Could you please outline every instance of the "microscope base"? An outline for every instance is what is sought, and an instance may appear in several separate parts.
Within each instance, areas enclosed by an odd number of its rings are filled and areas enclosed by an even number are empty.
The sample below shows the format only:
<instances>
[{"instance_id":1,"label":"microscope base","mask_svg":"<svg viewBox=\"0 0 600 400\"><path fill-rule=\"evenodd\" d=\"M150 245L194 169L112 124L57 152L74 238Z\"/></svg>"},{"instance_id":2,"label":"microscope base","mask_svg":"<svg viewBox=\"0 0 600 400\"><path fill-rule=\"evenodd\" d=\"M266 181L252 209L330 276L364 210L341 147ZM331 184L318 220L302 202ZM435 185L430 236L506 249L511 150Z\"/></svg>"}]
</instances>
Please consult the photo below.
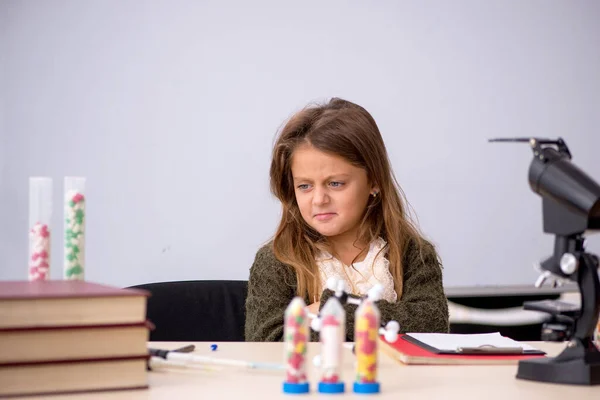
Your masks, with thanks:
<instances>
[{"instance_id":1,"label":"microscope base","mask_svg":"<svg viewBox=\"0 0 600 400\"><path fill-rule=\"evenodd\" d=\"M540 358L520 361L518 367L517 378L527 380L564 384L581 385L600 385L600 361L587 361L583 358L564 361L559 361L554 358Z\"/></svg>"}]
</instances>

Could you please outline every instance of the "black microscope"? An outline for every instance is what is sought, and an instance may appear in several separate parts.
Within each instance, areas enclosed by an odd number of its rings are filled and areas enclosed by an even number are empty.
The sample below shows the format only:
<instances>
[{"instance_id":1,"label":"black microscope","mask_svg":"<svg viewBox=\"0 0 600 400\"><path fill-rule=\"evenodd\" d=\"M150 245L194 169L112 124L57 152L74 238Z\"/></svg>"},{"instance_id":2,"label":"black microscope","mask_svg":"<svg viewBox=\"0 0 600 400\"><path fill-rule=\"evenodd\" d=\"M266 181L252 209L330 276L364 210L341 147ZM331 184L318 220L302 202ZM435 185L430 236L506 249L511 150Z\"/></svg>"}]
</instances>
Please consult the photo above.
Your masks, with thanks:
<instances>
[{"instance_id":1,"label":"black microscope","mask_svg":"<svg viewBox=\"0 0 600 400\"><path fill-rule=\"evenodd\" d=\"M556 140L534 138L490 139L494 142L528 142L532 148L534 157L530 165L528 177L531 189L542 197L543 221L543 232L555 235L554 252L550 257L540 263L541 274L536 284L538 288L546 281L552 282L573 281L577 282L581 298L581 308L564 302L547 300L536 302L526 302L523 308L549 313L553 318L543 325L542 340L567 341L566 347L558 356L538 358L519 361L517 379L579 385L600 385L600 352L593 342L593 337L600 311L600 284L598 274L598 257L585 251L584 236L586 232L600 230L600 185L579 168L571 162L571 154L562 137Z\"/></svg>"}]
</instances>

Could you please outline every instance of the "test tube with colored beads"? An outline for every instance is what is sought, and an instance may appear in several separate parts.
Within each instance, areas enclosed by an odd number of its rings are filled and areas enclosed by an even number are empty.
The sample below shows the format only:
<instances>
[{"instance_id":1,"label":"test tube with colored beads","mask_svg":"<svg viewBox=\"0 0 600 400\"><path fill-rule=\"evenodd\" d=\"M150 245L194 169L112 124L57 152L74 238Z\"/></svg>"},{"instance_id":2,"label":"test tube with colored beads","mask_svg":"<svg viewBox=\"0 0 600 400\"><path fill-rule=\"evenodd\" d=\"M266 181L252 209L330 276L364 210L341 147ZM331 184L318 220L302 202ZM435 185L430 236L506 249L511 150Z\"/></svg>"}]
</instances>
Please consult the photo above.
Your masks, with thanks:
<instances>
[{"instance_id":1,"label":"test tube with colored beads","mask_svg":"<svg viewBox=\"0 0 600 400\"><path fill-rule=\"evenodd\" d=\"M380 313L375 303L371 300L365 299L357 309L355 313L355 346L356 364L355 379L353 387L354 392L365 394L378 393L380 390L380 385L377 380L378 358L377 352L380 321Z\"/></svg>"},{"instance_id":2,"label":"test tube with colored beads","mask_svg":"<svg viewBox=\"0 0 600 400\"><path fill-rule=\"evenodd\" d=\"M50 254L51 232L50 225L52 214L52 179L47 177L31 177L29 181L29 247L28 278L30 281L41 280L46 280L50 278Z\"/></svg>"},{"instance_id":3,"label":"test tube with colored beads","mask_svg":"<svg viewBox=\"0 0 600 400\"><path fill-rule=\"evenodd\" d=\"M86 179L82 177L65 177L64 182L64 264L63 268L64 274L64 279L71 280L83 280L85 268L85 228L86 208L85 187Z\"/></svg>"},{"instance_id":4,"label":"test tube with colored beads","mask_svg":"<svg viewBox=\"0 0 600 400\"><path fill-rule=\"evenodd\" d=\"M320 332L321 354L320 364L321 370L321 378L317 388L320 393L342 393L346 390L341 376L342 366L343 344L345 340L345 311L339 300L335 297L331 297L325 304L320 312L321 324Z\"/></svg>"},{"instance_id":5,"label":"test tube with colored beads","mask_svg":"<svg viewBox=\"0 0 600 400\"><path fill-rule=\"evenodd\" d=\"M309 339L309 333L308 314L306 308L306 303L299 297L295 297L290 303L285 311L284 320L284 353L286 368L286 378L283 384L283 392L297 394L309 392L309 384L307 380L306 369L306 361L307 343Z\"/></svg>"}]
</instances>

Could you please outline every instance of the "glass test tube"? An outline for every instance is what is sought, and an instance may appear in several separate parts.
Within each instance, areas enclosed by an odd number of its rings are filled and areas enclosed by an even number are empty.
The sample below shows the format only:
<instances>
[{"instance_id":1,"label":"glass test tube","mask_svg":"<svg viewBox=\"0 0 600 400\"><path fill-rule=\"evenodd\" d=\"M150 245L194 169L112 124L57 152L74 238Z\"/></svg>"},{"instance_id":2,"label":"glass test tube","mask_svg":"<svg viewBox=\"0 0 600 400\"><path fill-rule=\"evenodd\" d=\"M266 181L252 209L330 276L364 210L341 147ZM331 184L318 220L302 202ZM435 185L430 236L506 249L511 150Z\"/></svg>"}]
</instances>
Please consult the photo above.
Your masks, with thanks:
<instances>
[{"instance_id":1,"label":"glass test tube","mask_svg":"<svg viewBox=\"0 0 600 400\"><path fill-rule=\"evenodd\" d=\"M85 186L86 178L82 177L64 177L64 254L63 275L64 279L71 280L84 280L85 264L85 230L86 208Z\"/></svg>"},{"instance_id":2,"label":"glass test tube","mask_svg":"<svg viewBox=\"0 0 600 400\"><path fill-rule=\"evenodd\" d=\"M380 321L380 313L375 303L369 299L365 299L357 309L355 313L355 348L356 362L355 381L353 387L354 393L378 393L380 390L380 385L377 380L378 358L378 353L377 355Z\"/></svg>"},{"instance_id":3,"label":"glass test tube","mask_svg":"<svg viewBox=\"0 0 600 400\"><path fill-rule=\"evenodd\" d=\"M299 297L295 297L290 303L285 311L284 320L284 359L286 366L286 378L283 385L283 389L284 393L305 393L309 392L309 385L306 374L306 361L307 343L309 340L309 334L308 315L305 302Z\"/></svg>"},{"instance_id":4,"label":"glass test tube","mask_svg":"<svg viewBox=\"0 0 600 400\"><path fill-rule=\"evenodd\" d=\"M48 177L30 177L29 182L29 240L28 277L30 281L43 280L49 279L50 271L50 255L51 231L50 226L52 215L52 179Z\"/></svg>"},{"instance_id":5,"label":"glass test tube","mask_svg":"<svg viewBox=\"0 0 600 400\"><path fill-rule=\"evenodd\" d=\"M321 324L320 334L321 352L321 377L318 388L318 391L322 393L343 393L345 389L342 377L342 370L343 344L345 340L345 311L339 300L335 297L331 297L325 304L320 312Z\"/></svg>"}]
</instances>

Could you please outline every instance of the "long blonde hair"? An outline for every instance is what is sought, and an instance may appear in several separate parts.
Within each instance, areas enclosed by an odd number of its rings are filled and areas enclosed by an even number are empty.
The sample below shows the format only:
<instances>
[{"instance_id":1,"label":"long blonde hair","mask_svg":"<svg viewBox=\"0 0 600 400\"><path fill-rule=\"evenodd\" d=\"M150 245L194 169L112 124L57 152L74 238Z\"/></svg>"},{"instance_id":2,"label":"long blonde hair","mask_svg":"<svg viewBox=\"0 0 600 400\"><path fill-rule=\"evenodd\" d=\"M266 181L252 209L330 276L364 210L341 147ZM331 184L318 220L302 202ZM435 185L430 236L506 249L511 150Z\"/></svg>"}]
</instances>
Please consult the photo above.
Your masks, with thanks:
<instances>
[{"instance_id":1,"label":"long blonde hair","mask_svg":"<svg viewBox=\"0 0 600 400\"><path fill-rule=\"evenodd\" d=\"M320 279L314 255L326 245L326 238L309 226L302 217L296 200L291 169L291 161L294 151L299 145L308 143L320 151L341 156L350 163L365 170L370 183L380 189L376 197L370 197L362 219L357 240L363 243L369 243L380 236L387 242L388 258L396 292L400 299L403 288L403 256L405 248L411 239L421 241L421 236L406 214L406 199L393 173L382 137L374 119L363 107L339 98L334 98L325 104L308 106L291 117L281 130L274 146L270 171L270 189L282 204L282 216L273 240L273 251L278 260L294 268L297 276L297 294L311 300L320 296Z\"/></svg>"}]
</instances>

